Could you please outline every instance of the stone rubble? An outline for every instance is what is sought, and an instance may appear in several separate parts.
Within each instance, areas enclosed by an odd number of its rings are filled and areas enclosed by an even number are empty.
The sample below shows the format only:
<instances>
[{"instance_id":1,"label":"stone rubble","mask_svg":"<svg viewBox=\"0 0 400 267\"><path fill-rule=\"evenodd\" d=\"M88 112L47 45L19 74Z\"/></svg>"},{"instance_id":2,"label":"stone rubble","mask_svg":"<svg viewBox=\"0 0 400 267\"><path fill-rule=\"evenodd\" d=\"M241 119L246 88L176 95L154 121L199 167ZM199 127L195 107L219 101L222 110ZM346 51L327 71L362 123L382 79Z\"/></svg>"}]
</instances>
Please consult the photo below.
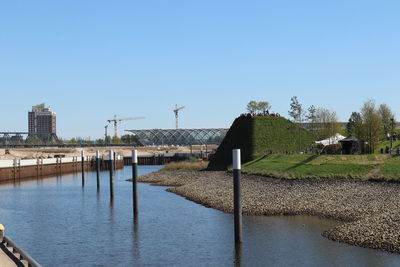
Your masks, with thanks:
<instances>
[{"instance_id":1,"label":"stone rubble","mask_svg":"<svg viewBox=\"0 0 400 267\"><path fill-rule=\"evenodd\" d=\"M242 210L245 215L263 215L267 216L282 215L306 215L317 216L344 222L345 223L324 232L323 236L333 240L360 246L400 253L400 184L395 183L366 181L342 179L295 179L290 180L242 174ZM233 194L232 175L226 172L196 171L168 171L162 170L139 177L139 181L161 186L173 186L167 190L197 203L229 213L233 213Z\"/></svg>"}]
</instances>

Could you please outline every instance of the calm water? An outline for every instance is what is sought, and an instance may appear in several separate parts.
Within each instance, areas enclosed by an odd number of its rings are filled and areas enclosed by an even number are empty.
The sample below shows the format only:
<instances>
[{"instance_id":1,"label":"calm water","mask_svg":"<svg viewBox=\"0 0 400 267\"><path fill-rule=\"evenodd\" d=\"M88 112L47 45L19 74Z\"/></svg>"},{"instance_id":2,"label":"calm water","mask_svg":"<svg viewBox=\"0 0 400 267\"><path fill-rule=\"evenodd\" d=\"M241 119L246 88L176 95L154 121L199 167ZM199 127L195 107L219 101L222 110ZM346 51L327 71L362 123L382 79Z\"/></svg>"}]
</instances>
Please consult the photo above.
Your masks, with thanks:
<instances>
[{"instance_id":1,"label":"calm water","mask_svg":"<svg viewBox=\"0 0 400 267\"><path fill-rule=\"evenodd\" d=\"M97 195L95 172L88 173L85 189L81 187L81 178L79 174L65 175L61 178L52 178L13 184L0 184L0 222L6 225L7 234L44 266L239 266L400 266L400 255L355 247L330 241L321 236L322 231L335 225L334 222L311 217L265 217L249 216L243 218L244 243L241 250L235 250L233 243L233 232L232 215L207 208L165 191L165 187L157 187L139 183L140 217L138 223L134 223L132 215L131 186L125 179L130 177L131 169L128 167L116 173L114 202L109 201L108 172L102 172L102 191ZM143 174L160 168L159 167L140 167L139 173Z\"/></svg>"}]
</instances>

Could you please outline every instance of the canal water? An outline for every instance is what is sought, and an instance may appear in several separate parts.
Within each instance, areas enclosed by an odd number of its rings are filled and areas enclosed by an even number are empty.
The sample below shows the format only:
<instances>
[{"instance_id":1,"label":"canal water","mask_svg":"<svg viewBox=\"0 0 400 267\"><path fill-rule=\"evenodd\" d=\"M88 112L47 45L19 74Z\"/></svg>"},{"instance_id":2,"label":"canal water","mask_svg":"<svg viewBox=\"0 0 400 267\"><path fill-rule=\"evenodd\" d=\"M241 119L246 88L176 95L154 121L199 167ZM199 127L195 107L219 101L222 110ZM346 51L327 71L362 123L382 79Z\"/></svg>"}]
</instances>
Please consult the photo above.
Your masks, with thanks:
<instances>
[{"instance_id":1,"label":"canal water","mask_svg":"<svg viewBox=\"0 0 400 267\"><path fill-rule=\"evenodd\" d=\"M380 251L356 247L330 241L320 236L323 230L335 226L336 222L307 216L278 217L244 216L243 221L244 242L241 249L235 249L233 233L232 215L201 206L171 193L165 192L165 187L158 187L139 183L139 201L140 216L138 222L134 222L132 214L131 183L124 181L131 176L130 166L116 172L115 179L115 195L113 203L109 198L109 172L101 172L101 190L97 194L96 185L96 175L93 171L86 174L86 186L82 188L80 174L65 175L61 177L27 181L16 184L0 184L0 222L5 225L7 234L44 266L180 266L400 266L400 256ZM139 166L139 175L160 169L156 166Z\"/></svg>"}]
</instances>

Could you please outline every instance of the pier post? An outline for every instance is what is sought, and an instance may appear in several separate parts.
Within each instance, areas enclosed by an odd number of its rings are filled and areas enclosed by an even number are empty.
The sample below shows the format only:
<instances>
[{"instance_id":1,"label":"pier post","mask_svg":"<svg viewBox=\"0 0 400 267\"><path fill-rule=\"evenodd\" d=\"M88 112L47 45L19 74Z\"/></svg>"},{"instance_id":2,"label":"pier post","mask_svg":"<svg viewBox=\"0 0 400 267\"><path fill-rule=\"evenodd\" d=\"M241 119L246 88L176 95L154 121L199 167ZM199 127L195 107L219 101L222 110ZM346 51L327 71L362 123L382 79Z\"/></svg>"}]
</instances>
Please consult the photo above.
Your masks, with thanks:
<instances>
[{"instance_id":1,"label":"pier post","mask_svg":"<svg viewBox=\"0 0 400 267\"><path fill-rule=\"evenodd\" d=\"M82 149L81 154L81 164L82 180L82 187L86 186L85 185L85 175L84 171L85 173L84 166L85 159L84 156L84 152Z\"/></svg>"},{"instance_id":2,"label":"pier post","mask_svg":"<svg viewBox=\"0 0 400 267\"><path fill-rule=\"evenodd\" d=\"M96 154L96 159L95 159L97 179L97 189L99 192L100 186L100 153L97 149Z\"/></svg>"},{"instance_id":3,"label":"pier post","mask_svg":"<svg viewBox=\"0 0 400 267\"><path fill-rule=\"evenodd\" d=\"M235 243L242 243L242 218L241 195L241 182L240 184L241 176L241 166L240 149L234 149L232 154L233 158L233 177L234 189L233 187L234 193L234 221L235 239Z\"/></svg>"},{"instance_id":4,"label":"pier post","mask_svg":"<svg viewBox=\"0 0 400 267\"><path fill-rule=\"evenodd\" d=\"M134 218L136 218L138 214L138 201L137 182L137 168L138 164L137 155L137 150L133 150L132 153L132 186L133 208Z\"/></svg>"},{"instance_id":5,"label":"pier post","mask_svg":"<svg viewBox=\"0 0 400 267\"><path fill-rule=\"evenodd\" d=\"M13 172L14 184L16 181L16 174L17 170L16 169L17 164L17 160L15 157L13 160Z\"/></svg>"},{"instance_id":6,"label":"pier post","mask_svg":"<svg viewBox=\"0 0 400 267\"><path fill-rule=\"evenodd\" d=\"M116 170L117 156L116 152L114 152L113 155L113 164L114 172Z\"/></svg>"},{"instance_id":7,"label":"pier post","mask_svg":"<svg viewBox=\"0 0 400 267\"><path fill-rule=\"evenodd\" d=\"M56 172L57 176L61 176L61 170L60 169L61 165L60 160L62 158L58 158L56 159L57 161L56 168Z\"/></svg>"},{"instance_id":8,"label":"pier post","mask_svg":"<svg viewBox=\"0 0 400 267\"><path fill-rule=\"evenodd\" d=\"M37 171L37 180L39 177L39 163L40 159L38 157L37 160L37 169L36 167Z\"/></svg>"},{"instance_id":9,"label":"pier post","mask_svg":"<svg viewBox=\"0 0 400 267\"><path fill-rule=\"evenodd\" d=\"M114 195L114 186L113 167L114 154L113 150L110 150L109 153L109 162L110 178L110 198L113 199Z\"/></svg>"}]
</instances>

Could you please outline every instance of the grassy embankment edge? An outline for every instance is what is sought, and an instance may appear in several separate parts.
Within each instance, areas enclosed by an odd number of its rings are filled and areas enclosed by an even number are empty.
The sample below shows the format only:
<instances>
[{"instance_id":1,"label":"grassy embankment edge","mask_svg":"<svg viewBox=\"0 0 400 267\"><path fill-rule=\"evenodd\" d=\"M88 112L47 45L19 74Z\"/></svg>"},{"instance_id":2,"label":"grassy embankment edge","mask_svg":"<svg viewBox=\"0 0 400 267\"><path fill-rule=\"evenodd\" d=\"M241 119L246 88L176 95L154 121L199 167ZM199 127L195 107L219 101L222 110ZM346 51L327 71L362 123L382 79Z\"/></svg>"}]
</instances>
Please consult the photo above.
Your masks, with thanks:
<instances>
[{"instance_id":1,"label":"grassy embankment edge","mask_svg":"<svg viewBox=\"0 0 400 267\"><path fill-rule=\"evenodd\" d=\"M319 155L299 154L291 155L273 154L260 157L243 165L242 172L250 174L288 179L308 179L323 178L327 179L331 178L369 180L376 181L400 181L400 157L391 155L380 155L376 154L368 155Z\"/></svg>"},{"instance_id":2,"label":"grassy embankment edge","mask_svg":"<svg viewBox=\"0 0 400 267\"><path fill-rule=\"evenodd\" d=\"M274 154L263 156L242 165L242 172L244 173L283 179L350 179L376 181L400 182L400 156L375 154L369 155L321 155L299 154L285 155L287 154ZM174 162L167 164L159 171L198 171L206 169L207 165L207 161L184 161L180 162Z\"/></svg>"}]
</instances>

